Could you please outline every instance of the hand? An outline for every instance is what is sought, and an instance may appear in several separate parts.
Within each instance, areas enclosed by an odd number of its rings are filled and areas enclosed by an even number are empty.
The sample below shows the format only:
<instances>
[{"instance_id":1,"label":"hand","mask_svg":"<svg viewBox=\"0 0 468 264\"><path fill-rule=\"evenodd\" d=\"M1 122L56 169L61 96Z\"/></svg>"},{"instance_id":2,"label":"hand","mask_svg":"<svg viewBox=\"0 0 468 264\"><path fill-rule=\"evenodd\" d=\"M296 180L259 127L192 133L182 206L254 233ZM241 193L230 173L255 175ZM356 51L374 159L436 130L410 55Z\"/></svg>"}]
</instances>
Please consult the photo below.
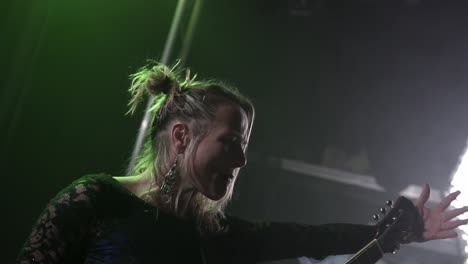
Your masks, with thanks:
<instances>
[{"instance_id":1,"label":"hand","mask_svg":"<svg viewBox=\"0 0 468 264\"><path fill-rule=\"evenodd\" d=\"M457 233L453 230L457 227L468 223L468 219L464 220L451 220L468 211L468 205L461 208L447 210L451 203L461 193L458 191L451 193L443 199L439 204L432 208L430 208L425 205L429 198L430 194L430 189L428 184L425 185L415 205L422 217L424 222L424 230L422 236L422 241L426 241L456 237Z\"/></svg>"}]
</instances>

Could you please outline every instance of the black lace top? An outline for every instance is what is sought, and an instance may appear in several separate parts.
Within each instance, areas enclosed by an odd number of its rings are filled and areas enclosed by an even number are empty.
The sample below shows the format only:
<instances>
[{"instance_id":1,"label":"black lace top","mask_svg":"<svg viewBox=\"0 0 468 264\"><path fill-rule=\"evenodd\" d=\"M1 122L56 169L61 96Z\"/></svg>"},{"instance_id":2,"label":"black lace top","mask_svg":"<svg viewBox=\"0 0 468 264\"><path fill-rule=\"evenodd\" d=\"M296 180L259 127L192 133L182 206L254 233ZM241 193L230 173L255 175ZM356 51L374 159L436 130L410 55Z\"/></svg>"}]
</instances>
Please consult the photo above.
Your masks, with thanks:
<instances>
[{"instance_id":1,"label":"black lace top","mask_svg":"<svg viewBox=\"0 0 468 264\"><path fill-rule=\"evenodd\" d=\"M233 217L228 217L226 223L229 227L229 232L208 237L201 237L192 223L161 212L130 193L108 174L85 175L65 188L49 203L40 216L30 235L26 240L17 259L19 263L201 263L254 263L260 261L307 256L319 258L335 254L346 254L355 252L372 239L375 233L375 227L371 226L346 224L334 224L315 226L285 223L250 222Z\"/></svg>"}]
</instances>

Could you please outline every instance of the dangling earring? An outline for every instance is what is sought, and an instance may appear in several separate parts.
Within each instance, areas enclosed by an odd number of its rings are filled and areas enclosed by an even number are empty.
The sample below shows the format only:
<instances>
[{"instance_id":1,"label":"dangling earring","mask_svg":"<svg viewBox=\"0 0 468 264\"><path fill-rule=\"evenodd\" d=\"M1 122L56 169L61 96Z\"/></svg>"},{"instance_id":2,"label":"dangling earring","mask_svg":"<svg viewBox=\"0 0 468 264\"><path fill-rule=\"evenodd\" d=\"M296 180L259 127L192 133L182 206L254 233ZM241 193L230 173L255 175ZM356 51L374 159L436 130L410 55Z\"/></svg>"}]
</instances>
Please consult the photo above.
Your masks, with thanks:
<instances>
[{"instance_id":1,"label":"dangling earring","mask_svg":"<svg viewBox=\"0 0 468 264\"><path fill-rule=\"evenodd\" d=\"M171 192L176 179L176 173L177 157L170 169L165 176L162 184L160 190L161 190L163 194L168 194Z\"/></svg>"}]
</instances>

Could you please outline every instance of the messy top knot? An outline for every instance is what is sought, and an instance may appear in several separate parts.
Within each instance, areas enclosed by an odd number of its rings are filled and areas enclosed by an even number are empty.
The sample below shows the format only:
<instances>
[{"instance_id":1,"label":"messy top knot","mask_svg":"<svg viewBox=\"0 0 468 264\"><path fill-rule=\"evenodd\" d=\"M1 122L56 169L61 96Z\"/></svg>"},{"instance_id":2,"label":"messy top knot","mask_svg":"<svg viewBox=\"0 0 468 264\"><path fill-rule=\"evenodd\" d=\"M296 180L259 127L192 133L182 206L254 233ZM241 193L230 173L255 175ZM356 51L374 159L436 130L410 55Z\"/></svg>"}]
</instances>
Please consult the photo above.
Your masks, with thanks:
<instances>
[{"instance_id":1,"label":"messy top knot","mask_svg":"<svg viewBox=\"0 0 468 264\"><path fill-rule=\"evenodd\" d=\"M129 91L131 94L131 99L129 103L130 108L128 112L129 113L133 114L139 104L147 92L150 96L156 96L155 101L166 101L166 103L172 101L174 97L182 94L182 87L187 84L187 79L183 82L178 78L178 74L175 70L179 64L179 62L171 68L156 62L151 62L151 63L141 68L135 73L130 75L132 82Z\"/></svg>"},{"instance_id":2,"label":"messy top knot","mask_svg":"<svg viewBox=\"0 0 468 264\"><path fill-rule=\"evenodd\" d=\"M161 93L168 95L177 91L180 91L180 87L177 81L172 77L165 73L166 72L156 70L154 73L150 74L146 82L145 87L152 95L157 95Z\"/></svg>"}]
</instances>

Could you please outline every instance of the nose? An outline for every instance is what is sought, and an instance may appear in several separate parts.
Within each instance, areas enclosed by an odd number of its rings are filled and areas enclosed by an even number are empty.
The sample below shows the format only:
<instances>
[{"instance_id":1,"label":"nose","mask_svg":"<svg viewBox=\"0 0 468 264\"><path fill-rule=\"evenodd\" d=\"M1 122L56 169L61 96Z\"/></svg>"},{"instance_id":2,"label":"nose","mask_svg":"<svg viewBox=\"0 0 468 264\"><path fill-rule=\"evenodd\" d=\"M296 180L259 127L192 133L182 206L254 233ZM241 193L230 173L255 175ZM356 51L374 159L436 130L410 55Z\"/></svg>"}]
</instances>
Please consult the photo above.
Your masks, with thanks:
<instances>
[{"instance_id":1,"label":"nose","mask_svg":"<svg viewBox=\"0 0 468 264\"><path fill-rule=\"evenodd\" d=\"M240 146L237 150L235 155L233 159L233 163L232 164L234 168L241 168L245 166L247 162L247 159L244 151Z\"/></svg>"}]
</instances>

